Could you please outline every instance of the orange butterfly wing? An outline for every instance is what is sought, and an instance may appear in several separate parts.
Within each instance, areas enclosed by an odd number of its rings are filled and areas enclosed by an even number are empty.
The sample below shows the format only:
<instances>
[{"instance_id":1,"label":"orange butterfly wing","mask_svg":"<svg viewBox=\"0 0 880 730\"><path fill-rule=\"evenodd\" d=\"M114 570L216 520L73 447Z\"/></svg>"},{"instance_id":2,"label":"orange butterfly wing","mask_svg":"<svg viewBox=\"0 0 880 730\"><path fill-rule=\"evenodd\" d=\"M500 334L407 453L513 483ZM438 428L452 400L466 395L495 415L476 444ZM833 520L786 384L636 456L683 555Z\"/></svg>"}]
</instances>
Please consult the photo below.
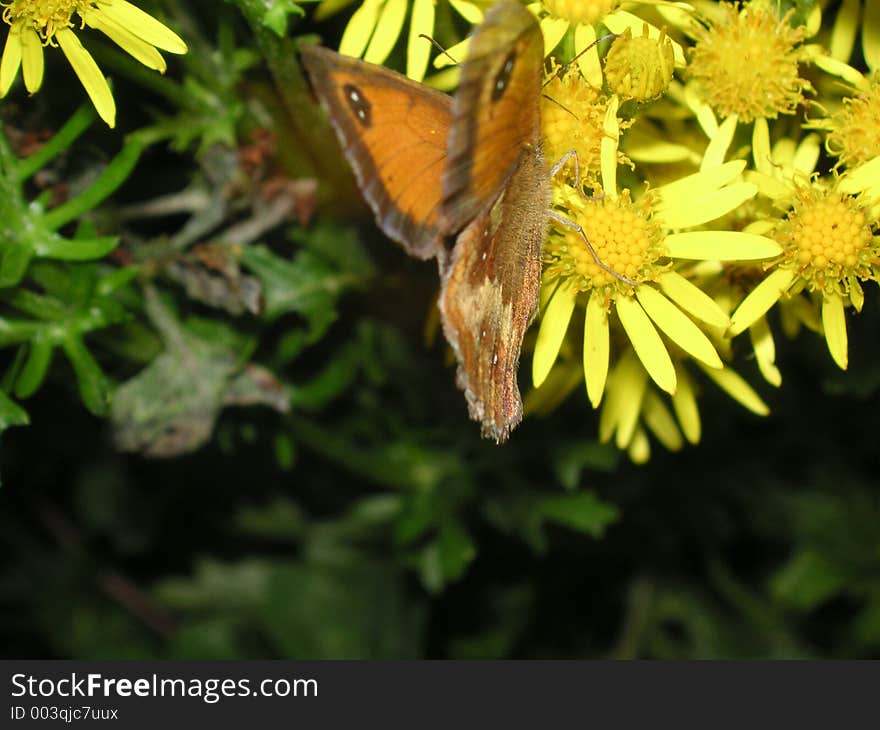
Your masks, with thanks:
<instances>
[{"instance_id":1,"label":"orange butterfly wing","mask_svg":"<svg viewBox=\"0 0 880 730\"><path fill-rule=\"evenodd\" d=\"M517 2L501 2L492 6L471 38L469 53L461 70L460 84L454 99L452 124L449 131L448 162L443 178L444 193L442 223L444 230L452 235L459 232L495 201L516 167L524 149L540 147L541 138L540 97L543 79L543 37L534 16Z\"/></svg>"},{"instance_id":2,"label":"orange butterfly wing","mask_svg":"<svg viewBox=\"0 0 880 730\"><path fill-rule=\"evenodd\" d=\"M359 187L375 215L378 225L390 237L401 243L411 255L425 259L440 254L439 217L442 193L442 177L446 162L448 133L452 117L452 98L385 68L343 56L325 48L310 46L302 50L302 59L316 94L326 109L344 152L354 171Z\"/></svg>"},{"instance_id":3,"label":"orange butterfly wing","mask_svg":"<svg viewBox=\"0 0 880 730\"><path fill-rule=\"evenodd\" d=\"M459 364L458 381L466 396L471 417L480 422L484 435L503 442L522 418L522 404L516 377L523 337L536 309L541 271L541 249L546 230L551 196L548 170L541 149L540 98L543 75L543 38L535 18L520 4L505 2L493 6L472 38L471 51L462 68L462 85L456 95L449 144L449 161L444 175L443 228L454 232L464 223L445 271L439 305L445 335L456 351Z\"/></svg>"}]
</instances>

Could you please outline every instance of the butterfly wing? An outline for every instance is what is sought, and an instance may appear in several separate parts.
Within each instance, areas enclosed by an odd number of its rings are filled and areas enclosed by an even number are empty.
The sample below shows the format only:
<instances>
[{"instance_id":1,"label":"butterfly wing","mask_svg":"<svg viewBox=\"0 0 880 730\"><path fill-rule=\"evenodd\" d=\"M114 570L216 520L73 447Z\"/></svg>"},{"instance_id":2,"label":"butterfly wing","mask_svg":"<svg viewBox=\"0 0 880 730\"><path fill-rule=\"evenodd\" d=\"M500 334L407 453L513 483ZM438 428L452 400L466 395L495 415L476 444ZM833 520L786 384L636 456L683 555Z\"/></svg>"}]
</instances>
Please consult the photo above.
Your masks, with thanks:
<instances>
[{"instance_id":1,"label":"butterfly wing","mask_svg":"<svg viewBox=\"0 0 880 730\"><path fill-rule=\"evenodd\" d=\"M470 416L481 423L483 435L503 442L522 418L522 404L517 382L518 365L524 334L536 310L541 274L541 249L547 226L550 192L546 165L539 148L523 155L500 197L492 207L472 222L457 238L450 263L445 272L439 305L445 335L455 350L459 364L458 383L466 395Z\"/></svg>"},{"instance_id":2,"label":"butterfly wing","mask_svg":"<svg viewBox=\"0 0 880 730\"><path fill-rule=\"evenodd\" d=\"M517 382L517 372L523 336L535 312L540 281L541 249L546 230L550 200L549 177L540 142L540 99L543 71L543 40L536 19L519 4L506 2L493 6L471 40L471 51L462 69L462 82L455 98L449 145L449 161L444 177L443 226L454 233L464 221L445 271L439 304L444 333L455 350L459 362L458 383L465 393L471 417L481 423L483 435L503 442L522 418L522 404Z\"/></svg>"},{"instance_id":3,"label":"butterfly wing","mask_svg":"<svg viewBox=\"0 0 880 730\"><path fill-rule=\"evenodd\" d=\"M452 101L450 97L385 68L343 56L325 48L310 46L302 50L303 63L316 94L326 109L346 157L353 168L359 187L374 213L379 227L390 237L401 243L410 254L425 259L440 253L439 218L442 190L442 175L446 164L448 132L452 117Z\"/></svg>"},{"instance_id":4,"label":"butterfly wing","mask_svg":"<svg viewBox=\"0 0 880 730\"><path fill-rule=\"evenodd\" d=\"M447 234L457 234L495 201L516 167L523 149L540 146L540 98L543 75L543 39L540 28L533 15L518 2L501 2L492 6L472 37L468 56L461 70L460 84L454 98L452 119L448 144L448 162L443 178L443 196L442 226Z\"/></svg>"}]
</instances>

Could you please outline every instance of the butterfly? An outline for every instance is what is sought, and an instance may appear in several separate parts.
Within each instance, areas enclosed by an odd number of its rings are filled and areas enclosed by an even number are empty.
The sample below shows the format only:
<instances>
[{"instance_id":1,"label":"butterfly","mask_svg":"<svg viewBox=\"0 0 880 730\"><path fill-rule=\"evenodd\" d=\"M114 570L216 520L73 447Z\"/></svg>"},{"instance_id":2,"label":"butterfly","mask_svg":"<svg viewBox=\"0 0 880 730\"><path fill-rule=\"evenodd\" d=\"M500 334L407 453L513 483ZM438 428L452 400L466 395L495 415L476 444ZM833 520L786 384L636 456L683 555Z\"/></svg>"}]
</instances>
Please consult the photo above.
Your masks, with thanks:
<instances>
[{"instance_id":1,"label":"butterfly","mask_svg":"<svg viewBox=\"0 0 880 730\"><path fill-rule=\"evenodd\" d=\"M437 258L442 281L438 305L444 334L457 355L457 383L466 395L470 417L479 422L484 436L503 443L522 418L522 402L517 382L517 371L524 333L536 313L541 271L541 250L551 212L550 174L542 150L540 105L544 72L542 32L534 16L519 3L506 0L493 5L472 35L456 93L451 97L390 70L314 46L302 49L302 60L315 93L326 110L361 191L382 230L418 259Z\"/></svg>"}]
</instances>

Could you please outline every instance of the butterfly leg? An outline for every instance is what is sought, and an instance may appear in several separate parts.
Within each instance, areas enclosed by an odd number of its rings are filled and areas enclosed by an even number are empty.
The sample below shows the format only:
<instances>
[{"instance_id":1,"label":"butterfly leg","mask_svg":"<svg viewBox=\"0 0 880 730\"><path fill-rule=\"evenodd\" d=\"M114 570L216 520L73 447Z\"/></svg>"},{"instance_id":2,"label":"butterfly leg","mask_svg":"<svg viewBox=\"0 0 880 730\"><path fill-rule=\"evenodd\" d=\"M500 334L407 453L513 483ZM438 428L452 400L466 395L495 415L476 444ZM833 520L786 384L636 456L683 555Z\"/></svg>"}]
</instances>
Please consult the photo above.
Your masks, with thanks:
<instances>
[{"instance_id":1,"label":"butterfly leg","mask_svg":"<svg viewBox=\"0 0 880 730\"><path fill-rule=\"evenodd\" d=\"M595 263L602 269L615 278L633 287L639 286L636 282L616 272L602 261L590 242L583 228L577 223L551 210L549 214L552 219L579 233ZM554 177L570 160L574 160L575 182L574 188L583 195L580 185L578 156L576 150L572 149L564 155L552 167L550 171L550 178Z\"/></svg>"},{"instance_id":2,"label":"butterfly leg","mask_svg":"<svg viewBox=\"0 0 880 730\"><path fill-rule=\"evenodd\" d=\"M579 233L589 252L594 261L599 267L618 280L633 287L637 287L638 283L622 275L615 271L601 260L587 237L583 228L577 223L551 210L549 213L550 218L571 229Z\"/></svg>"}]
</instances>

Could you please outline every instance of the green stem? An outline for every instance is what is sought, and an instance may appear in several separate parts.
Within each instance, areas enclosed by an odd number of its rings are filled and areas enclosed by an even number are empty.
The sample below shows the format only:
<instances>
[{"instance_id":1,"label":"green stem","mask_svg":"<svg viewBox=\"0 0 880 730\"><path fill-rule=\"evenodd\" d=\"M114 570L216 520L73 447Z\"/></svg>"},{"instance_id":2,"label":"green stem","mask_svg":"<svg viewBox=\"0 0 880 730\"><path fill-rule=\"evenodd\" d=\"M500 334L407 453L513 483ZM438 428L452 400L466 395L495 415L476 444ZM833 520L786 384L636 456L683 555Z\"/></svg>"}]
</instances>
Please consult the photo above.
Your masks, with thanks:
<instances>
[{"instance_id":1,"label":"green stem","mask_svg":"<svg viewBox=\"0 0 880 730\"><path fill-rule=\"evenodd\" d=\"M124 183L137 163L145 146L141 137L131 136L123 148L90 187L81 194L48 212L43 217L43 224L48 230L55 231L98 205Z\"/></svg>"},{"instance_id":2,"label":"green stem","mask_svg":"<svg viewBox=\"0 0 880 730\"><path fill-rule=\"evenodd\" d=\"M71 117L65 124L40 150L26 158L18 161L16 168L16 176L19 181L24 181L40 170L49 162L69 147L81 134L85 132L96 118L94 107L90 104L83 104Z\"/></svg>"}]
</instances>

